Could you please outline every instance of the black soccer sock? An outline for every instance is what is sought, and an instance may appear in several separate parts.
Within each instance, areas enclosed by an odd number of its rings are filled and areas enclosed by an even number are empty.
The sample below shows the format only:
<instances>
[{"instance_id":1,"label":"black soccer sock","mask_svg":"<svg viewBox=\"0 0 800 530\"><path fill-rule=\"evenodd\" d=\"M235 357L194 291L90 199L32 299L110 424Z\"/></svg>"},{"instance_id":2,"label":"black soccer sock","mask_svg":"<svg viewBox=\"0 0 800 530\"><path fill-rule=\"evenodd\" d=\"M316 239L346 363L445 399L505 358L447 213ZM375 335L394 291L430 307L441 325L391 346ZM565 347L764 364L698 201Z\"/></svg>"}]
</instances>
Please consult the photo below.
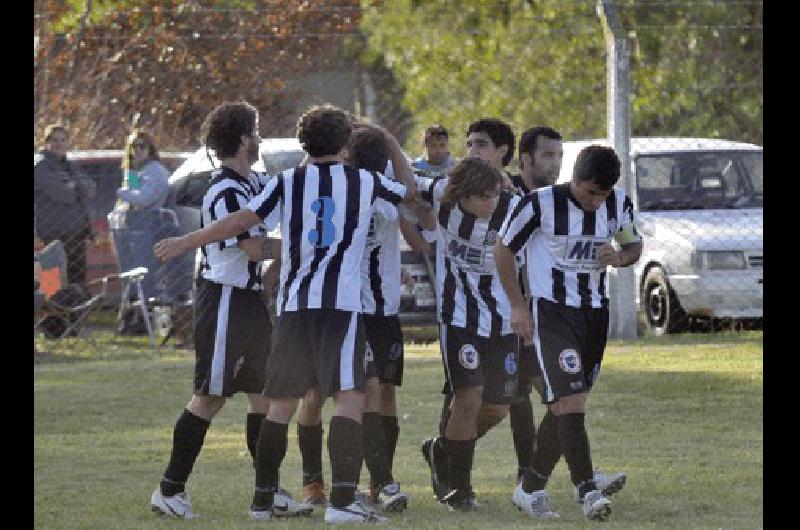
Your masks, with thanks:
<instances>
[{"instance_id":1,"label":"black soccer sock","mask_svg":"<svg viewBox=\"0 0 800 530\"><path fill-rule=\"evenodd\" d=\"M399 426L397 416L385 416L381 415L381 420L383 427L385 443L385 455L390 472L393 468L393 461L396 450L397 442L399 435Z\"/></svg>"},{"instance_id":2,"label":"black soccer sock","mask_svg":"<svg viewBox=\"0 0 800 530\"><path fill-rule=\"evenodd\" d=\"M444 395L443 404L441 412L440 422L439 427L439 434L442 438L445 436L446 428L450 415L450 407L452 400L452 394L449 393Z\"/></svg>"},{"instance_id":3,"label":"black soccer sock","mask_svg":"<svg viewBox=\"0 0 800 530\"><path fill-rule=\"evenodd\" d=\"M572 482L578 487L579 498L583 498L583 494L596 488L593 478L593 470L588 437L585 427L585 413L569 413L557 417L558 423L559 440L569 469Z\"/></svg>"},{"instance_id":4,"label":"black soccer sock","mask_svg":"<svg viewBox=\"0 0 800 530\"><path fill-rule=\"evenodd\" d=\"M303 486L316 482L323 483L322 456L322 450L323 428L321 423L313 426L305 426L298 423L297 426L298 444L302 458Z\"/></svg>"},{"instance_id":5,"label":"black soccer sock","mask_svg":"<svg viewBox=\"0 0 800 530\"><path fill-rule=\"evenodd\" d=\"M528 394L523 398L511 405L509 412L510 423L515 450L520 470L531 466L531 462L536 443L536 433L533 408Z\"/></svg>"},{"instance_id":6,"label":"black soccer sock","mask_svg":"<svg viewBox=\"0 0 800 530\"><path fill-rule=\"evenodd\" d=\"M362 428L364 461L369 471L371 479L371 483L379 487L393 481L392 474L385 456L386 446L383 429L379 414L376 412L368 412L363 414L362 419Z\"/></svg>"},{"instance_id":7,"label":"black soccer sock","mask_svg":"<svg viewBox=\"0 0 800 530\"><path fill-rule=\"evenodd\" d=\"M279 485L279 469L287 449L287 440L288 424L278 423L265 418L262 422L259 439L257 444L255 489L252 507L266 510L272 507L274 494Z\"/></svg>"},{"instance_id":8,"label":"black soccer sock","mask_svg":"<svg viewBox=\"0 0 800 530\"><path fill-rule=\"evenodd\" d=\"M557 416L548 410L541 422L537 431L535 449L531 458L531 466L532 473L523 472L523 490L528 493L537 490L544 489L551 474L561 456L561 445L559 440L558 423Z\"/></svg>"},{"instance_id":9,"label":"black soccer sock","mask_svg":"<svg viewBox=\"0 0 800 530\"><path fill-rule=\"evenodd\" d=\"M471 472L473 461L475 444L476 440L452 440L445 437L444 442L447 458L449 485L451 489L466 490L471 488Z\"/></svg>"},{"instance_id":10,"label":"black soccer sock","mask_svg":"<svg viewBox=\"0 0 800 530\"><path fill-rule=\"evenodd\" d=\"M362 425L358 422L344 416L333 416L331 419L327 445L331 464L331 470L332 478L331 482L330 505L340 508L346 506L354 501L354 495L360 473L363 458L362 435Z\"/></svg>"},{"instance_id":11,"label":"black soccer sock","mask_svg":"<svg viewBox=\"0 0 800 530\"><path fill-rule=\"evenodd\" d=\"M256 453L258 440L262 422L266 415L262 413L247 413L246 420L246 438L247 446L253 461L253 466L255 466Z\"/></svg>"},{"instance_id":12,"label":"black soccer sock","mask_svg":"<svg viewBox=\"0 0 800 530\"><path fill-rule=\"evenodd\" d=\"M168 497L184 491L186 482L191 472L196 459L202 447L206 433L211 422L195 415L185 408L174 426L172 452L161 483L161 491L163 495Z\"/></svg>"}]
</instances>

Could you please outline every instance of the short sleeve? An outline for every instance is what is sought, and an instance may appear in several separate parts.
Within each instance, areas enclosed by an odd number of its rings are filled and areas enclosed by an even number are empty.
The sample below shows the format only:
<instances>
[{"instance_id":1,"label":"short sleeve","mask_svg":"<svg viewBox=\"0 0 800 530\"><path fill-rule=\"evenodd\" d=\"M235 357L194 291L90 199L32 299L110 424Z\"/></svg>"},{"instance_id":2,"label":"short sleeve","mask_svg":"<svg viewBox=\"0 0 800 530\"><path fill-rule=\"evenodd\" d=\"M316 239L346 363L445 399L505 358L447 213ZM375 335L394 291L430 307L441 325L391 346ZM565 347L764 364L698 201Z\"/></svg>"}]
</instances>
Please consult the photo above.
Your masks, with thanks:
<instances>
[{"instance_id":1,"label":"short sleeve","mask_svg":"<svg viewBox=\"0 0 800 530\"><path fill-rule=\"evenodd\" d=\"M526 246L535 230L540 227L541 218L537 194L533 193L520 200L510 213L506 218L498 234L503 244L516 254Z\"/></svg>"},{"instance_id":2,"label":"short sleeve","mask_svg":"<svg viewBox=\"0 0 800 530\"><path fill-rule=\"evenodd\" d=\"M282 174L268 180L265 185L263 190L257 196L250 200L246 207L258 215L262 220L266 226L267 230L272 230L279 224L280 218L280 202L283 195L284 179Z\"/></svg>"}]
</instances>

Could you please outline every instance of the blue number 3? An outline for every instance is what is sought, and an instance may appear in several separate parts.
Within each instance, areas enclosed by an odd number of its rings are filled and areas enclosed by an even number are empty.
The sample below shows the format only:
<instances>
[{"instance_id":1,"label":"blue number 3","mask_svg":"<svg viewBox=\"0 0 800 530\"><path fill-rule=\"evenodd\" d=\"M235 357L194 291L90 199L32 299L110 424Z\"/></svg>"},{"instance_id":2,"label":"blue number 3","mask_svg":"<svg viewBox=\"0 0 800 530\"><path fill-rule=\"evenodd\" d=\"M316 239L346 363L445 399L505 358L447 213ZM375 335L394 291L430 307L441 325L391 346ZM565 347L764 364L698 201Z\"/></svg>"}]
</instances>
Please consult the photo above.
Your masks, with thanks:
<instances>
[{"instance_id":1,"label":"blue number 3","mask_svg":"<svg viewBox=\"0 0 800 530\"><path fill-rule=\"evenodd\" d=\"M311 204L311 209L317 216L318 227L321 222L321 232L315 228L310 230L308 234L308 241L318 247L329 247L334 240L336 235L336 226L333 224L332 219L335 212L335 200L331 197L321 197Z\"/></svg>"}]
</instances>

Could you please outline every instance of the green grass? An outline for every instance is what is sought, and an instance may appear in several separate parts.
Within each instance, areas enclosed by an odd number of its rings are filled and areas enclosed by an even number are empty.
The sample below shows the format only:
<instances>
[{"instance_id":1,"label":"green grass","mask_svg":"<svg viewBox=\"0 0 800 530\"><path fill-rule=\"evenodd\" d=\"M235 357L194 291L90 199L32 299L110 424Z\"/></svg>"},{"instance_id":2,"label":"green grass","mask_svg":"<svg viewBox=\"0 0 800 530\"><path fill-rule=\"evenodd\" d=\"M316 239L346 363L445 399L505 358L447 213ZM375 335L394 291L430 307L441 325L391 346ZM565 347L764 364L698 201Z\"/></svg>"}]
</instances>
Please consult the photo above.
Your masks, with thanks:
<instances>
[{"instance_id":1,"label":"green grass","mask_svg":"<svg viewBox=\"0 0 800 530\"><path fill-rule=\"evenodd\" d=\"M103 355L84 350L38 358L34 364L34 524L36 528L171 528L220 529L263 528L246 517L254 479L244 439L245 397L235 396L215 418L188 485L199 520L184 522L160 518L149 511L148 500L168 460L174 422L191 395L193 352L184 350L147 351L143 342L105 339ZM740 332L610 342L599 381L591 394L587 424L595 466L608 471L625 470L629 476L627 487L612 499L614 510L608 528L761 528L763 515L762 462L762 332ZM437 344L408 344L404 386L399 390L400 432L394 474L412 498L408 512L390 517L393 528L589 528L573 497L566 464L559 463L549 484L553 507L562 518L542 523L525 518L510 502L517 467L507 419L477 443L473 480L482 510L475 514L450 514L432 498L428 471L419 453L419 442L436 431L441 403L442 370ZM294 425L290 427L289 451L282 467L282 485L297 493L302 478ZM268 527L299 529L323 524L321 512L308 519L268 523ZM543 405L535 403L537 421L543 415ZM325 451L325 477L331 478ZM331 407L326 405L326 429ZM368 476L363 468L362 485Z\"/></svg>"}]
</instances>

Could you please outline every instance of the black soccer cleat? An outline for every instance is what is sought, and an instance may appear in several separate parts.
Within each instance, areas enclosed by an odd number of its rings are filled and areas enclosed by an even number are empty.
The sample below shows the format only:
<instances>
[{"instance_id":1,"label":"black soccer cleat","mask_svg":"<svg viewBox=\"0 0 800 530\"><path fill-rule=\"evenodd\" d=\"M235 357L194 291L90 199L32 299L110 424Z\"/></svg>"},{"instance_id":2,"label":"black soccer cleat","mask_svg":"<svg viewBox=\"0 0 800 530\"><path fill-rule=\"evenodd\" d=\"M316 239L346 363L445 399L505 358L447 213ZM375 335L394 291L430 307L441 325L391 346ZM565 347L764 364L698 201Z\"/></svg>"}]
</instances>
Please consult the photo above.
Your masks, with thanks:
<instances>
[{"instance_id":1,"label":"black soccer cleat","mask_svg":"<svg viewBox=\"0 0 800 530\"><path fill-rule=\"evenodd\" d=\"M475 495L471 487L461 490L452 490L440 501L447 506L450 511L467 512L477 511L478 507L475 499Z\"/></svg>"},{"instance_id":2,"label":"black soccer cleat","mask_svg":"<svg viewBox=\"0 0 800 530\"><path fill-rule=\"evenodd\" d=\"M449 491L449 480L447 466L447 457L442 444L441 437L434 437L425 440L422 444L421 449L422 454L431 472L431 483L433 491L438 501L441 501Z\"/></svg>"}]
</instances>

